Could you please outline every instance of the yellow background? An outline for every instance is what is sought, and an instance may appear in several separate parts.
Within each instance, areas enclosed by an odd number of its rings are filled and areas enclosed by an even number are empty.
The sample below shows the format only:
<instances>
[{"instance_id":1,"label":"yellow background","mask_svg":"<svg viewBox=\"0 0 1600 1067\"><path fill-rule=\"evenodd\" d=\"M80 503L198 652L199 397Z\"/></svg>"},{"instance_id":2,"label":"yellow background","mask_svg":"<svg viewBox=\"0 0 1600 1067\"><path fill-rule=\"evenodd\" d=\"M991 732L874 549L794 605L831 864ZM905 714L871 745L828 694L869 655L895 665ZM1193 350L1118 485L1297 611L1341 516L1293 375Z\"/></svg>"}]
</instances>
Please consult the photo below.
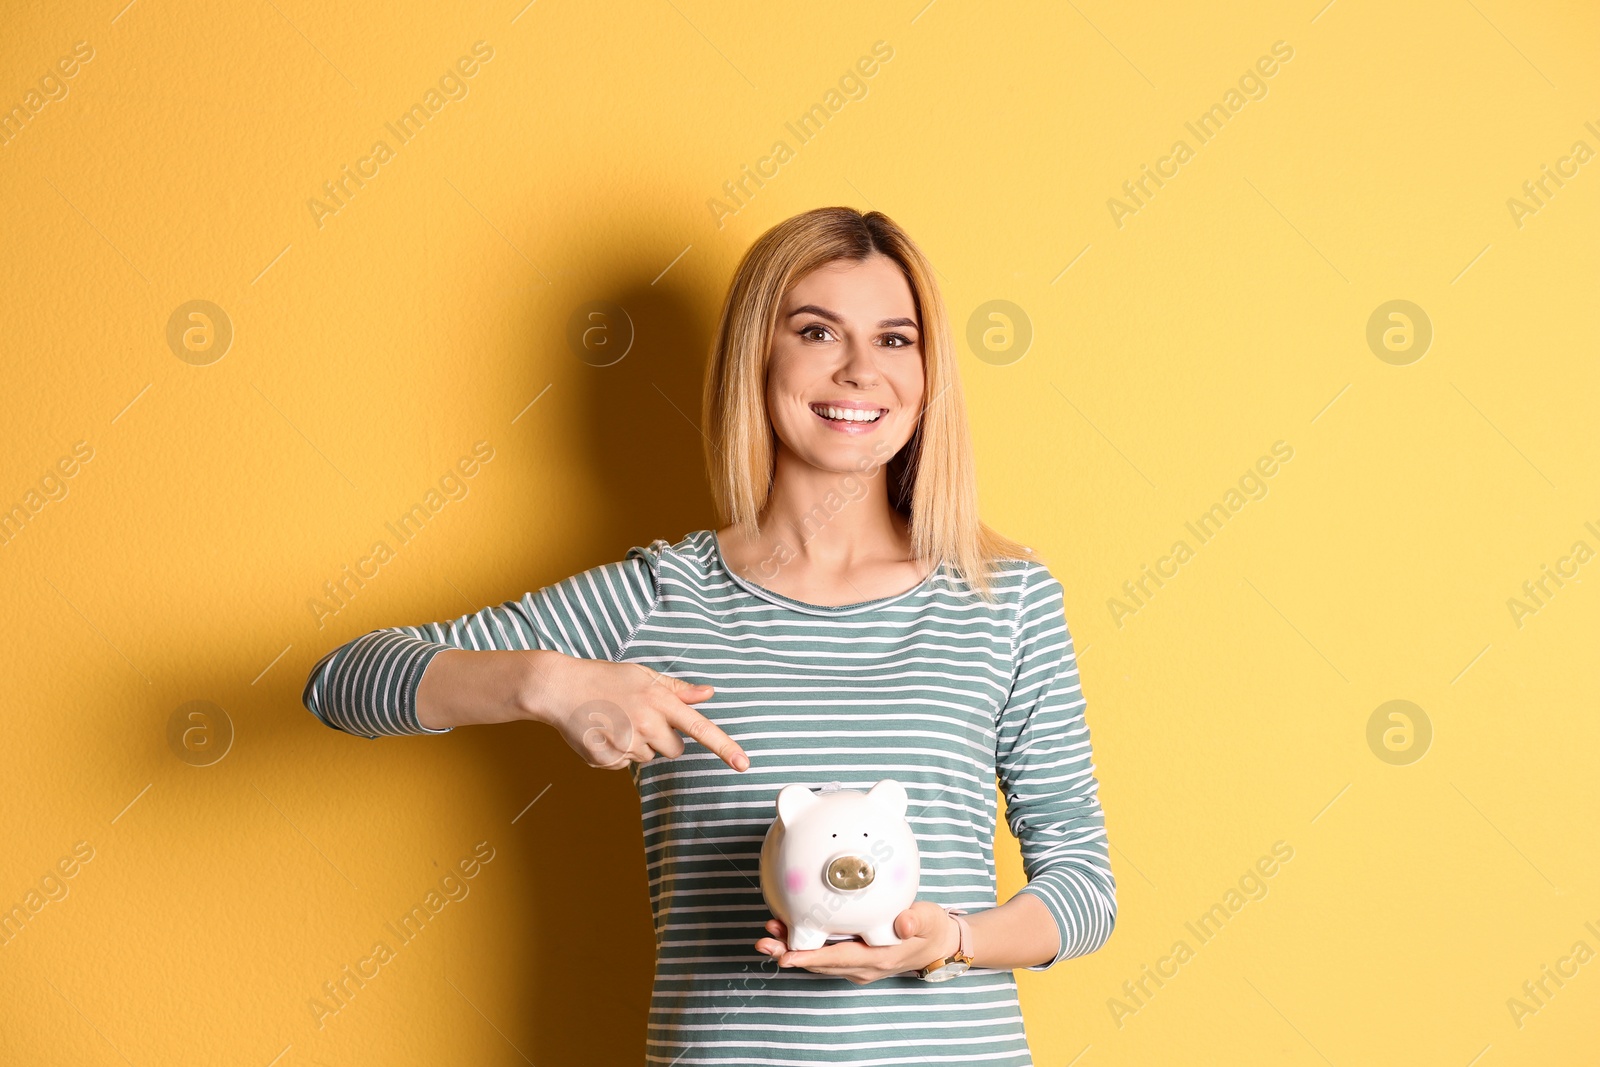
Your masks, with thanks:
<instances>
[{"instance_id":1,"label":"yellow background","mask_svg":"<svg viewBox=\"0 0 1600 1067\"><path fill-rule=\"evenodd\" d=\"M1590 161L1520 227L1506 203L1581 140L1600 151L1595 8L1582 3L1264 4L819 4L788 12L684 1L424 5L360 15L312 0L209 4L8 4L0 37L0 103L12 107L81 40L94 55L1 151L4 506L22 501L80 440L94 453L0 550L6 616L3 907L22 901L81 840L94 855L0 952L4 1062L98 1064L636 1063L642 1049L651 942L635 797L625 776L590 771L550 732L523 724L374 742L327 730L299 705L315 658L369 628L453 617L712 523L695 424L706 341L736 258L776 220L825 203L882 209L910 230L940 269L957 337L986 301L1012 301L1033 325L1022 359L963 359L988 521L1040 550L1068 591L1119 888L1120 922L1101 952L1018 980L1040 1064L1569 1064L1593 1054L1600 960L1590 960L1519 1026L1506 1002L1582 942L1600 951L1595 714L1599 563L1590 561L1518 626L1507 602L1600 528L1594 416L1600 161ZM420 936L321 1027L307 1003L484 840L495 856ZM321 620L306 606L480 440L495 456L337 615ZM308 204L480 40L494 56L320 228ZM638 338L615 366L585 363L564 339L572 311L595 299L625 307ZM166 741L173 711L193 699L223 708L236 736L219 763L189 766ZM1368 316L1394 298L1420 305L1435 333L1422 359L1393 366L1367 346ZM167 345L168 318L191 299L218 304L235 332L221 360L192 366ZM1420 706L1434 734L1421 760L1394 766L1367 745L1368 718L1396 698ZM1209 144L1184 131L1280 40L1294 53ZM1280 440L1294 454L1206 545L1185 530ZM1185 930L1281 840L1294 854L1206 945ZM808 144L785 130L880 41L894 52ZM1195 156L1119 228L1106 203L1182 137ZM1183 537L1195 555L1120 626L1107 604ZM783 138L794 155L722 225L707 203ZM1142 1003L1123 991L1183 939L1194 955ZM1004 897L1020 883L1014 841L1002 840Z\"/></svg>"}]
</instances>

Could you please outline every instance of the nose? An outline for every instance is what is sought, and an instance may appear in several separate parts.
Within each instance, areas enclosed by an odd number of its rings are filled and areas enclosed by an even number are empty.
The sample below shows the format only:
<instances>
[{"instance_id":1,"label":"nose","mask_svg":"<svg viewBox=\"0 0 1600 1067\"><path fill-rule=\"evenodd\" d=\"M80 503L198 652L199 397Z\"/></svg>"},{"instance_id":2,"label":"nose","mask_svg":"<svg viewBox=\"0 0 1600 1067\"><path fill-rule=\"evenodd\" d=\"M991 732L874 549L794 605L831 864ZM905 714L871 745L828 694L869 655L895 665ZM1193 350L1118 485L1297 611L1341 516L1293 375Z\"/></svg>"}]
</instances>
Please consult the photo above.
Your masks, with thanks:
<instances>
[{"instance_id":1,"label":"nose","mask_svg":"<svg viewBox=\"0 0 1600 1067\"><path fill-rule=\"evenodd\" d=\"M829 885L836 889L849 891L863 889L870 885L876 876L872 863L863 857L851 855L846 855L833 859L826 869L826 879Z\"/></svg>"},{"instance_id":2,"label":"nose","mask_svg":"<svg viewBox=\"0 0 1600 1067\"><path fill-rule=\"evenodd\" d=\"M870 345L852 342L848 342L846 362L839 369L837 378L863 388L867 388L877 384L880 378L876 365L876 357Z\"/></svg>"}]
</instances>

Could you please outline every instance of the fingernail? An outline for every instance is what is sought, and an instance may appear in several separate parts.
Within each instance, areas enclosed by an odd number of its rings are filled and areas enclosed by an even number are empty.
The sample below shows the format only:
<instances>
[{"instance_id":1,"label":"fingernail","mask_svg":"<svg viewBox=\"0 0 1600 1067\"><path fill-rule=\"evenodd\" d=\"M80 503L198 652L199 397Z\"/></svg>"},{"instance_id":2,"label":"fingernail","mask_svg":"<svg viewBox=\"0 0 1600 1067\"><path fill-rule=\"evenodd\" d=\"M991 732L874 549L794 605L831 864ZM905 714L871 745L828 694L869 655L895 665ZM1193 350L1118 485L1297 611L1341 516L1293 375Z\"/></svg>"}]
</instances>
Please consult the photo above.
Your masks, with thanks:
<instances>
[{"instance_id":1,"label":"fingernail","mask_svg":"<svg viewBox=\"0 0 1600 1067\"><path fill-rule=\"evenodd\" d=\"M749 759L741 753L734 756L733 761L736 770L743 771L749 768Z\"/></svg>"}]
</instances>

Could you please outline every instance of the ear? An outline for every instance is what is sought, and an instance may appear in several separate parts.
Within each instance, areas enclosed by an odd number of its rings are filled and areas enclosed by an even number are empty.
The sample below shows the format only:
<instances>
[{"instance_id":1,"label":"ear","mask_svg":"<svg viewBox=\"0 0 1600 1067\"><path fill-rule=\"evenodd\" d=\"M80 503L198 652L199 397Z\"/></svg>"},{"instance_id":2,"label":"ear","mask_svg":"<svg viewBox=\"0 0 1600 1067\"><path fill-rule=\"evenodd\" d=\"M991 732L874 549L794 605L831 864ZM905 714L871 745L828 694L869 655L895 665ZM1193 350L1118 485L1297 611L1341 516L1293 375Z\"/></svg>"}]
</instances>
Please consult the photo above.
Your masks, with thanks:
<instances>
[{"instance_id":1,"label":"ear","mask_svg":"<svg viewBox=\"0 0 1600 1067\"><path fill-rule=\"evenodd\" d=\"M867 793L867 798L898 818L904 818L908 807L908 797L904 786L894 779L884 779L873 786Z\"/></svg>"},{"instance_id":2,"label":"ear","mask_svg":"<svg viewBox=\"0 0 1600 1067\"><path fill-rule=\"evenodd\" d=\"M777 799L777 810L778 816L786 826L793 825L802 813L818 802L818 798L809 787L799 783L786 786L779 793Z\"/></svg>"}]
</instances>

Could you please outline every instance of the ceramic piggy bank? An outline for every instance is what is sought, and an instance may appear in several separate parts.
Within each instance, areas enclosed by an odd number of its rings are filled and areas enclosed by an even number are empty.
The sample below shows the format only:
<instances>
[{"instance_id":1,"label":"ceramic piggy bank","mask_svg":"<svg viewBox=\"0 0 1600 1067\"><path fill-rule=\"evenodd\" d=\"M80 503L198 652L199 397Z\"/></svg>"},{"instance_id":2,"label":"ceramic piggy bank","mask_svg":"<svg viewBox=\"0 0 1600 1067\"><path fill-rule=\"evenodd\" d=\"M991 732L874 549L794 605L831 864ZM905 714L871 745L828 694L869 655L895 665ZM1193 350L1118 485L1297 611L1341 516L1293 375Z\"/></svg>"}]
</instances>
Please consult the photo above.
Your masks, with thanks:
<instances>
[{"instance_id":1,"label":"ceramic piggy bank","mask_svg":"<svg viewBox=\"0 0 1600 1067\"><path fill-rule=\"evenodd\" d=\"M764 839L760 859L761 889L769 910L787 926L789 948L798 951L819 948L833 935L858 935L870 946L897 945L901 940L892 927L896 916L915 901L921 875L917 844L905 816L909 799L903 785L886 778L864 793L831 783L818 792L797 783L783 788L776 799L777 814Z\"/></svg>"}]
</instances>

